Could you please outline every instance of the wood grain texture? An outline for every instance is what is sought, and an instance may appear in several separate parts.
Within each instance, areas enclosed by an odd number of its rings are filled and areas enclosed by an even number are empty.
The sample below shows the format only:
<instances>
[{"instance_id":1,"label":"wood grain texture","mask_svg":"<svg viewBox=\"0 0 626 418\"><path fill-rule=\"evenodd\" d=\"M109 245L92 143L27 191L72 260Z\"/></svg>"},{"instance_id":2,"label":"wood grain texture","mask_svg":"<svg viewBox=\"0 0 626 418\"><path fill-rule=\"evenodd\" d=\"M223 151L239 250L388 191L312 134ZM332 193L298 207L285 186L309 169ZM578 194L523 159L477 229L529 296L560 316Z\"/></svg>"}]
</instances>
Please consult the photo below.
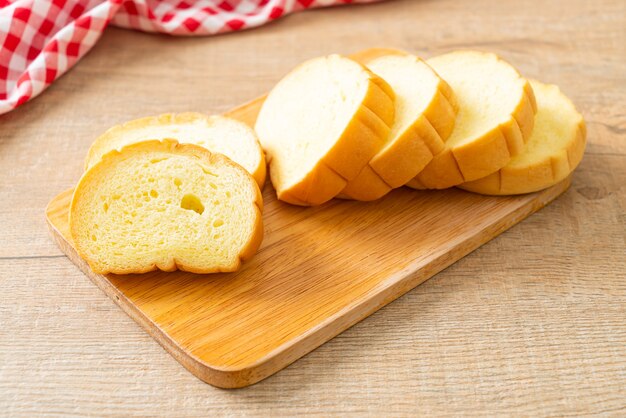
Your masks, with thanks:
<instances>
[{"instance_id":1,"label":"wood grain texture","mask_svg":"<svg viewBox=\"0 0 626 418\"><path fill-rule=\"evenodd\" d=\"M520 1L396 0L377 5L305 12L253 31L211 38L177 39L109 28L94 50L40 97L0 119L0 325L0 409L8 416L62 415L187 416L337 416L494 415L623 416L626 405L626 279L626 192L623 180L626 176L626 4L620 0L524 1ZM347 53L375 45L402 48L426 57L463 47L495 51L516 65L525 75L560 85L585 116L589 130L589 147L568 191L556 201L402 297L260 384L236 391L217 390L192 376L73 266L50 239L42 211L53 196L73 186L83 170L80 162L94 138L109 126L146 115L191 110L221 112L268 90L284 72L306 58L331 52Z\"/></svg>"},{"instance_id":2,"label":"wood grain texture","mask_svg":"<svg viewBox=\"0 0 626 418\"><path fill-rule=\"evenodd\" d=\"M69 190L54 198L48 206L46 214L53 237L69 258L184 366L201 379L217 387L234 388L248 386L278 371L427 279L559 196L571 183L567 180L543 192L515 197L486 197L452 189L438 192L398 190L392 195L373 203L337 201L315 208L299 208L278 201L270 185L264 192L264 214L265 238L257 254L234 274L197 275L179 271L167 273L159 271L136 275L101 275L91 271L72 246L68 220L69 207L73 191ZM253 126L255 120L241 115L252 114L249 104L228 113Z\"/></svg>"}]
</instances>

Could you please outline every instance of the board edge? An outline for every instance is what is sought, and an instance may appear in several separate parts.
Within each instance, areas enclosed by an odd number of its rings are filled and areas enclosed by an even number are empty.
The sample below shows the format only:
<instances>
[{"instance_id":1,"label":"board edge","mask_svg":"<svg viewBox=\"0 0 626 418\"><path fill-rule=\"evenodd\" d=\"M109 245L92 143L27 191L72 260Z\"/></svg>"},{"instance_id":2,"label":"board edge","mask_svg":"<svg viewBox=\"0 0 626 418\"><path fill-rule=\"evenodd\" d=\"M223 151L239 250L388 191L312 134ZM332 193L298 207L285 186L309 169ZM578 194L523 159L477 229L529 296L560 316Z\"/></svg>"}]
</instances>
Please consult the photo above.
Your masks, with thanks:
<instances>
[{"instance_id":1,"label":"board edge","mask_svg":"<svg viewBox=\"0 0 626 418\"><path fill-rule=\"evenodd\" d=\"M571 176L548 189L534 193L535 197L522 204L507 216L471 236L458 241L447 251L440 254L425 268L413 268L409 266L369 292L357 302L346 307L308 331L278 347L255 362L242 367L226 368L210 364L196 357L181 346L120 292L105 276L93 272L55 225L49 215L52 204L65 197L71 190L67 190L54 197L46 207L46 222L56 244L61 250L82 272L132 319L151 335L160 345L191 373L203 381L219 388L242 388L259 382L281 370L419 285L548 204L567 190L571 183Z\"/></svg>"}]
</instances>

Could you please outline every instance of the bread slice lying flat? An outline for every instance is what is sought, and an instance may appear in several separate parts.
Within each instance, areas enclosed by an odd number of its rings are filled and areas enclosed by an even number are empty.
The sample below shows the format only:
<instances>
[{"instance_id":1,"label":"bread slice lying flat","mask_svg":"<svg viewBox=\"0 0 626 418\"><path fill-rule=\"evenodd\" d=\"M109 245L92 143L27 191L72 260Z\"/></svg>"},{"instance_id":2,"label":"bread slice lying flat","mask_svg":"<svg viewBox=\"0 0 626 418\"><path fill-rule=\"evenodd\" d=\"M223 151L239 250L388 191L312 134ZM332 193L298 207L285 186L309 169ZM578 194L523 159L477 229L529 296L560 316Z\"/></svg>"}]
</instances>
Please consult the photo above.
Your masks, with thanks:
<instances>
[{"instance_id":1,"label":"bread slice lying flat","mask_svg":"<svg viewBox=\"0 0 626 418\"><path fill-rule=\"evenodd\" d=\"M96 273L142 273L158 269L168 271L179 269L197 273L228 272L238 269L242 260L246 260L256 252L262 240L263 230L261 214L262 200L257 184L246 170L222 155L193 144L180 144L173 140L139 142L109 153L84 173L75 190L70 208L70 231L77 251Z\"/></svg>"},{"instance_id":2,"label":"bread slice lying flat","mask_svg":"<svg viewBox=\"0 0 626 418\"><path fill-rule=\"evenodd\" d=\"M402 186L418 174L434 156L443 151L445 141L453 130L458 107L452 89L426 63L416 56L399 53L376 58L366 63L369 69L389 83L395 93L395 120L385 146L374 156L356 178L350 181L339 196L360 200L376 200L395 188Z\"/></svg>"},{"instance_id":3,"label":"bread slice lying flat","mask_svg":"<svg viewBox=\"0 0 626 418\"><path fill-rule=\"evenodd\" d=\"M523 152L512 158L508 164L497 172L484 178L463 184L458 187L466 190L484 194L495 195L523 194L540 190L551 186L566 178L577 166L583 157L586 141L586 129L583 117L568 98L562 94L557 86L544 84L536 81L531 81L536 98L538 108L533 132Z\"/></svg>"},{"instance_id":4,"label":"bread slice lying flat","mask_svg":"<svg viewBox=\"0 0 626 418\"><path fill-rule=\"evenodd\" d=\"M152 139L161 140L167 138L173 138L182 143L189 143L202 146L213 152L217 152L225 155L245 168L255 179L261 188L265 182L266 170L265 158L255 132L244 123L233 119L221 116L208 116L198 113L167 114L134 120L111 128L98 138L89 149L85 164L87 169L99 161L103 155L114 149L118 150L127 145L138 142Z\"/></svg>"},{"instance_id":5,"label":"bread slice lying flat","mask_svg":"<svg viewBox=\"0 0 626 418\"><path fill-rule=\"evenodd\" d=\"M454 90L459 106L459 111L453 132L446 142L446 149L434 158L416 178L406 185L420 189L427 188L442 189L484 177L497 171L508 163L512 157L521 152L533 129L536 106L534 95L529 82L525 79L510 65L494 54L468 51L458 51L432 58L426 61Z\"/></svg>"},{"instance_id":6,"label":"bread slice lying flat","mask_svg":"<svg viewBox=\"0 0 626 418\"><path fill-rule=\"evenodd\" d=\"M256 121L256 130L269 162L271 180L279 199L293 204L304 205L317 205L326 202L339 194L350 180L354 179L368 162L384 145L394 118L394 94L390 86L359 63L339 55L330 55L305 62L292 71L279 82L270 93L264 103Z\"/></svg>"}]
</instances>

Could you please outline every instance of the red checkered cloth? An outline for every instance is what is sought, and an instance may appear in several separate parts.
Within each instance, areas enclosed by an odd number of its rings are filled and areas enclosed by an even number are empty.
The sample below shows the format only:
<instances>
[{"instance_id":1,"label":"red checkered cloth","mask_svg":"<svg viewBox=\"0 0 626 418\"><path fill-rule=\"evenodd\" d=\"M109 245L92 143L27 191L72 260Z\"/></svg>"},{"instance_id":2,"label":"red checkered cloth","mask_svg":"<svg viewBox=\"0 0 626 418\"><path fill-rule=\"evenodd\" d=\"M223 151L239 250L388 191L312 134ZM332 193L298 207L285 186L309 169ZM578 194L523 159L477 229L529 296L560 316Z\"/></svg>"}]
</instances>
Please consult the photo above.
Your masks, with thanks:
<instances>
[{"instance_id":1,"label":"red checkered cloth","mask_svg":"<svg viewBox=\"0 0 626 418\"><path fill-rule=\"evenodd\" d=\"M175 35L208 35L256 27L287 14L304 9L342 4L374 2L378 0L122 0L0 0L0 114L7 112L36 96L71 67L93 47L108 24L150 32L157 32Z\"/></svg>"}]
</instances>

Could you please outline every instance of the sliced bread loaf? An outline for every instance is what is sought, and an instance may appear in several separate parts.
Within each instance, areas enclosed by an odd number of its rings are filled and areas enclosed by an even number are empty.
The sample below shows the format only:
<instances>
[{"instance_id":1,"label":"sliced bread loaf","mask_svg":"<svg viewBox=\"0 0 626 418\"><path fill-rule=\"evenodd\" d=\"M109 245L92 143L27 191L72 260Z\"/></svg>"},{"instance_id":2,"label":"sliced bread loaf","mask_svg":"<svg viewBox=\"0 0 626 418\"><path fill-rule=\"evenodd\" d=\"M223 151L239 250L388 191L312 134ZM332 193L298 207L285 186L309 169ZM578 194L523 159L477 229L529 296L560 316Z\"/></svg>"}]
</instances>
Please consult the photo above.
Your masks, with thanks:
<instances>
[{"instance_id":1,"label":"sliced bread loaf","mask_svg":"<svg viewBox=\"0 0 626 418\"><path fill-rule=\"evenodd\" d=\"M577 166L583 157L586 140L586 129L583 117L568 98L562 94L557 86L544 84L537 81L530 81L538 103L534 129L523 152L513 157L509 163L497 172L481 179L462 184L458 187L466 190L484 194L495 195L523 194L540 190L551 186L566 178Z\"/></svg>"},{"instance_id":2,"label":"sliced bread loaf","mask_svg":"<svg viewBox=\"0 0 626 418\"><path fill-rule=\"evenodd\" d=\"M426 61L454 90L459 106L459 110L454 129L446 142L445 150L439 154L411 181L406 185L420 189L428 188L442 189L487 176L505 166L513 156L520 153L533 128L536 105L531 85L513 67L494 54L469 51L458 51L432 58Z\"/></svg>"},{"instance_id":3,"label":"sliced bread loaf","mask_svg":"<svg viewBox=\"0 0 626 418\"><path fill-rule=\"evenodd\" d=\"M350 180L354 179L368 162L384 145L394 118L394 94L390 86L359 63L339 55L330 55L305 62L292 71L275 86L266 99L256 121L256 130L268 158L271 180L279 199L293 204L304 205L319 205L338 195Z\"/></svg>"},{"instance_id":4,"label":"sliced bread loaf","mask_svg":"<svg viewBox=\"0 0 626 418\"><path fill-rule=\"evenodd\" d=\"M388 82L395 92L395 119L389 136L385 145L369 162L355 179L351 180L343 190L340 196L360 200L372 200L380 198L394 188L402 186L414 177L438 154L444 150L444 140L448 138L453 129L458 107L452 89L422 59L408 54L397 53L376 58L366 63L368 68Z\"/></svg>"},{"instance_id":5,"label":"sliced bread loaf","mask_svg":"<svg viewBox=\"0 0 626 418\"><path fill-rule=\"evenodd\" d=\"M148 272L157 269L168 271L178 269L198 273L227 272L238 269L242 260L248 259L256 252L262 240L263 228L261 215L262 199L257 184L246 170L222 155L193 144L180 144L174 140L138 142L110 152L84 173L75 190L70 208L70 228L75 247L95 272L123 274Z\"/></svg>"},{"instance_id":6,"label":"sliced bread loaf","mask_svg":"<svg viewBox=\"0 0 626 418\"><path fill-rule=\"evenodd\" d=\"M134 143L152 139L161 140L167 138L174 138L181 143L189 143L202 146L213 152L221 153L242 166L253 176L261 188L265 182L266 170L265 158L255 132L245 123L229 118L221 116L208 116L198 113L166 114L158 116L142 118L112 127L99 137L95 141L89 149L85 164L87 169L99 161L103 155L114 149L118 150L127 145Z\"/></svg>"}]
</instances>

